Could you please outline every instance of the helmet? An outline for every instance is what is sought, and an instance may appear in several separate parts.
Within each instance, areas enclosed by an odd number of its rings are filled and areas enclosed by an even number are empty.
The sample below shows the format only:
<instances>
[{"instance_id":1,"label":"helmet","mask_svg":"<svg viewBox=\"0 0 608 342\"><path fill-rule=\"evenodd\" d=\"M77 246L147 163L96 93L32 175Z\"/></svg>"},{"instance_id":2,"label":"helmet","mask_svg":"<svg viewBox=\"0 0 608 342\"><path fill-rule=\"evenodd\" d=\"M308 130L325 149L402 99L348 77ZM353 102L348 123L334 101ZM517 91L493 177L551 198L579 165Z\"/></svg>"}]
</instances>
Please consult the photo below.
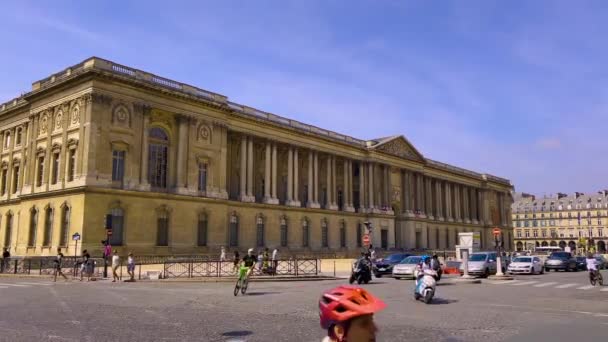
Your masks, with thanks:
<instances>
[{"instance_id":1,"label":"helmet","mask_svg":"<svg viewBox=\"0 0 608 342\"><path fill-rule=\"evenodd\" d=\"M328 291L324 292L319 301L320 317L320 324L323 329L328 329L333 325L338 323L347 321L358 316L375 313L385 308L386 304L381 300L375 297L363 288L342 285Z\"/></svg>"},{"instance_id":2,"label":"helmet","mask_svg":"<svg viewBox=\"0 0 608 342\"><path fill-rule=\"evenodd\" d=\"M253 248L249 248L248 250L248 254L252 254L254 251L254 249Z\"/></svg>"}]
</instances>

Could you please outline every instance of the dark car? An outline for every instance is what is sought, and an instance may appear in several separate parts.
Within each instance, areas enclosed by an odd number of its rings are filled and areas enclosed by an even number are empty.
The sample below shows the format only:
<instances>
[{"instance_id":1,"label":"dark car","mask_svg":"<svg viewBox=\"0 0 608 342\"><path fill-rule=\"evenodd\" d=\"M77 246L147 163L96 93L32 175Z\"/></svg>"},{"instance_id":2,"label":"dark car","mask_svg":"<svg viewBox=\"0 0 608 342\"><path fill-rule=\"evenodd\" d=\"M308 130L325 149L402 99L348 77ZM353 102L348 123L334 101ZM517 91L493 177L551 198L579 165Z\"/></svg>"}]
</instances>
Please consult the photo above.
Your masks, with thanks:
<instances>
[{"instance_id":1,"label":"dark car","mask_svg":"<svg viewBox=\"0 0 608 342\"><path fill-rule=\"evenodd\" d=\"M377 259L373 266L373 272L375 277L379 278L385 275L392 275L393 266L398 263L402 260L411 255L406 253L398 253L394 254L391 254L386 257L387 258Z\"/></svg>"},{"instance_id":2,"label":"dark car","mask_svg":"<svg viewBox=\"0 0 608 342\"><path fill-rule=\"evenodd\" d=\"M577 269L580 270L587 270L586 257L582 256L578 256L576 257L577 265Z\"/></svg>"},{"instance_id":3,"label":"dark car","mask_svg":"<svg viewBox=\"0 0 608 342\"><path fill-rule=\"evenodd\" d=\"M576 271L578 270L576 258L569 252L560 251L558 252L552 252L546 260L545 263L545 271L549 272L551 270L558 271L556 270L572 271Z\"/></svg>"}]
</instances>

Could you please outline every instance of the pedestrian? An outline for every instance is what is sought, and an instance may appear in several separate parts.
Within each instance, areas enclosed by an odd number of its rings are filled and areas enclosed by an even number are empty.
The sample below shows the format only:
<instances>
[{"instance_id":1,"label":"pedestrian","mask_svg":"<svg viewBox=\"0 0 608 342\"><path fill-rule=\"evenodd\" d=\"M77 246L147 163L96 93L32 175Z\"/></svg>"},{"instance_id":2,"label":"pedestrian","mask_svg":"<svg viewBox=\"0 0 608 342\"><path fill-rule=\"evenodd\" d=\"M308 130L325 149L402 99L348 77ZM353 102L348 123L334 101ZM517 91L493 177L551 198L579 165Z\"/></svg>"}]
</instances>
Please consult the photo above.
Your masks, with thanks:
<instances>
[{"instance_id":1,"label":"pedestrian","mask_svg":"<svg viewBox=\"0 0 608 342\"><path fill-rule=\"evenodd\" d=\"M221 247L220 256L220 261L223 262L226 260L226 254L224 246Z\"/></svg>"},{"instance_id":2,"label":"pedestrian","mask_svg":"<svg viewBox=\"0 0 608 342\"><path fill-rule=\"evenodd\" d=\"M133 255L133 251L128 254L127 267L127 271L130 277L130 281L132 282L135 281L134 277L135 263Z\"/></svg>"},{"instance_id":3,"label":"pedestrian","mask_svg":"<svg viewBox=\"0 0 608 342\"><path fill-rule=\"evenodd\" d=\"M268 270L269 266L270 256L269 250L267 247L264 249L263 256L263 269Z\"/></svg>"},{"instance_id":4,"label":"pedestrian","mask_svg":"<svg viewBox=\"0 0 608 342\"><path fill-rule=\"evenodd\" d=\"M375 262L376 256L376 254L375 250L371 244L370 246L370 258L372 262Z\"/></svg>"},{"instance_id":5,"label":"pedestrian","mask_svg":"<svg viewBox=\"0 0 608 342\"><path fill-rule=\"evenodd\" d=\"M90 255L86 249L82 252L82 262L80 272L80 281L84 280L83 279L84 274L86 273L87 277L87 281L90 281L91 274L90 269L90 264L91 260L90 259Z\"/></svg>"},{"instance_id":6,"label":"pedestrian","mask_svg":"<svg viewBox=\"0 0 608 342\"><path fill-rule=\"evenodd\" d=\"M8 268L9 260L11 255L7 248L4 248L3 250L1 263L0 264L0 273L4 272L4 270Z\"/></svg>"},{"instance_id":7,"label":"pedestrian","mask_svg":"<svg viewBox=\"0 0 608 342\"><path fill-rule=\"evenodd\" d=\"M234 251L233 266L233 272L237 273L239 268L240 256L238 250L236 250Z\"/></svg>"},{"instance_id":8,"label":"pedestrian","mask_svg":"<svg viewBox=\"0 0 608 342\"><path fill-rule=\"evenodd\" d=\"M262 272L263 254L261 250L258 252L257 263L257 267L259 272Z\"/></svg>"},{"instance_id":9,"label":"pedestrian","mask_svg":"<svg viewBox=\"0 0 608 342\"><path fill-rule=\"evenodd\" d=\"M59 275L60 275L67 281L69 280L68 279L66 275L62 273L62 263L64 256L61 252L61 248L57 248L57 255L55 261L54 259L55 267L54 278L54 282L56 282L58 274Z\"/></svg>"},{"instance_id":10,"label":"pedestrian","mask_svg":"<svg viewBox=\"0 0 608 342\"><path fill-rule=\"evenodd\" d=\"M278 266L278 248L275 248L272 253L273 273L274 274L276 274Z\"/></svg>"},{"instance_id":11,"label":"pedestrian","mask_svg":"<svg viewBox=\"0 0 608 342\"><path fill-rule=\"evenodd\" d=\"M120 265L120 258L117 250L114 250L114 253L112 257L112 263L113 281L111 282L115 282L120 279L118 275L117 271Z\"/></svg>"}]
</instances>

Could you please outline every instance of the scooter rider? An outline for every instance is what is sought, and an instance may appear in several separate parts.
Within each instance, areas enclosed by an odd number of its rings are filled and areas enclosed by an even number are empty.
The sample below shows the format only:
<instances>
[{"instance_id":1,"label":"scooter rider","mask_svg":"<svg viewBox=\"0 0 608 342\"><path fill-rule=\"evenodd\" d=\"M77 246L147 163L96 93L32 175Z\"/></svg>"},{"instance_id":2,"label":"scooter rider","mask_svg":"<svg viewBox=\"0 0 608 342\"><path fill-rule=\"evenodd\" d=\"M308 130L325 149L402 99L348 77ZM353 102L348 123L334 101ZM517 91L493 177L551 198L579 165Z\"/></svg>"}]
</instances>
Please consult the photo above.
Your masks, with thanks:
<instances>
[{"instance_id":1,"label":"scooter rider","mask_svg":"<svg viewBox=\"0 0 608 342\"><path fill-rule=\"evenodd\" d=\"M427 270L432 270L430 263L431 258L430 257L425 255L421 257L421 262L418 264L417 269L416 286L420 280L424 275L424 271Z\"/></svg>"},{"instance_id":2,"label":"scooter rider","mask_svg":"<svg viewBox=\"0 0 608 342\"><path fill-rule=\"evenodd\" d=\"M587 267L587 271L588 269L590 280L598 271L599 273L598 266L598 262L594 257L592 253L588 253L586 261Z\"/></svg>"}]
</instances>

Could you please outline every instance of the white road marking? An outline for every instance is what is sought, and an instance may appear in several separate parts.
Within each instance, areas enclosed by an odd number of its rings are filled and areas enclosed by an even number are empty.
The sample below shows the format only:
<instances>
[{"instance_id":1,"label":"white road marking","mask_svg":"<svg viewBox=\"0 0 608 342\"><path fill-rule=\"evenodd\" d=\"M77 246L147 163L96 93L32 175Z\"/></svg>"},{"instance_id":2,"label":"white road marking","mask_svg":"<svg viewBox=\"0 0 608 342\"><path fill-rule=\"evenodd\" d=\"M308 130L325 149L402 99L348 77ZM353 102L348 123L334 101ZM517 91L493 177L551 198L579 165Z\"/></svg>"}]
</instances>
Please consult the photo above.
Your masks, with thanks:
<instances>
[{"instance_id":1,"label":"white road marking","mask_svg":"<svg viewBox=\"0 0 608 342\"><path fill-rule=\"evenodd\" d=\"M0 286L5 286L22 287L30 287L30 285L22 285L18 284L4 283L0 283Z\"/></svg>"},{"instance_id":2,"label":"white road marking","mask_svg":"<svg viewBox=\"0 0 608 342\"><path fill-rule=\"evenodd\" d=\"M510 284L514 284L519 282L521 281L515 280L508 280L504 281L491 281L488 283L496 285Z\"/></svg>"},{"instance_id":3,"label":"white road marking","mask_svg":"<svg viewBox=\"0 0 608 342\"><path fill-rule=\"evenodd\" d=\"M576 289L583 290L587 290L591 289L595 287L594 285L589 285L585 286L579 287Z\"/></svg>"},{"instance_id":4,"label":"white road marking","mask_svg":"<svg viewBox=\"0 0 608 342\"><path fill-rule=\"evenodd\" d=\"M545 287L553 285L558 284L557 282L549 282L545 283L541 283L533 286L536 287Z\"/></svg>"},{"instance_id":5,"label":"white road marking","mask_svg":"<svg viewBox=\"0 0 608 342\"><path fill-rule=\"evenodd\" d=\"M568 283L570 284L559 285L561 286L557 286L554 288L562 289L572 287L579 285L580 284L574 283Z\"/></svg>"},{"instance_id":6,"label":"white road marking","mask_svg":"<svg viewBox=\"0 0 608 342\"><path fill-rule=\"evenodd\" d=\"M513 284L515 286L519 286L530 285L538 283L538 281L526 281L528 282L524 282Z\"/></svg>"},{"instance_id":7,"label":"white road marking","mask_svg":"<svg viewBox=\"0 0 608 342\"><path fill-rule=\"evenodd\" d=\"M46 283L42 283L26 282L20 282L17 284L32 285L48 286L52 286L55 284Z\"/></svg>"},{"instance_id":8,"label":"white road marking","mask_svg":"<svg viewBox=\"0 0 608 342\"><path fill-rule=\"evenodd\" d=\"M0 286L0 289L7 288L9 287L7 286Z\"/></svg>"},{"instance_id":9,"label":"white road marking","mask_svg":"<svg viewBox=\"0 0 608 342\"><path fill-rule=\"evenodd\" d=\"M608 287L605 287L600 290L600 291L604 292L608 292Z\"/></svg>"}]
</instances>

